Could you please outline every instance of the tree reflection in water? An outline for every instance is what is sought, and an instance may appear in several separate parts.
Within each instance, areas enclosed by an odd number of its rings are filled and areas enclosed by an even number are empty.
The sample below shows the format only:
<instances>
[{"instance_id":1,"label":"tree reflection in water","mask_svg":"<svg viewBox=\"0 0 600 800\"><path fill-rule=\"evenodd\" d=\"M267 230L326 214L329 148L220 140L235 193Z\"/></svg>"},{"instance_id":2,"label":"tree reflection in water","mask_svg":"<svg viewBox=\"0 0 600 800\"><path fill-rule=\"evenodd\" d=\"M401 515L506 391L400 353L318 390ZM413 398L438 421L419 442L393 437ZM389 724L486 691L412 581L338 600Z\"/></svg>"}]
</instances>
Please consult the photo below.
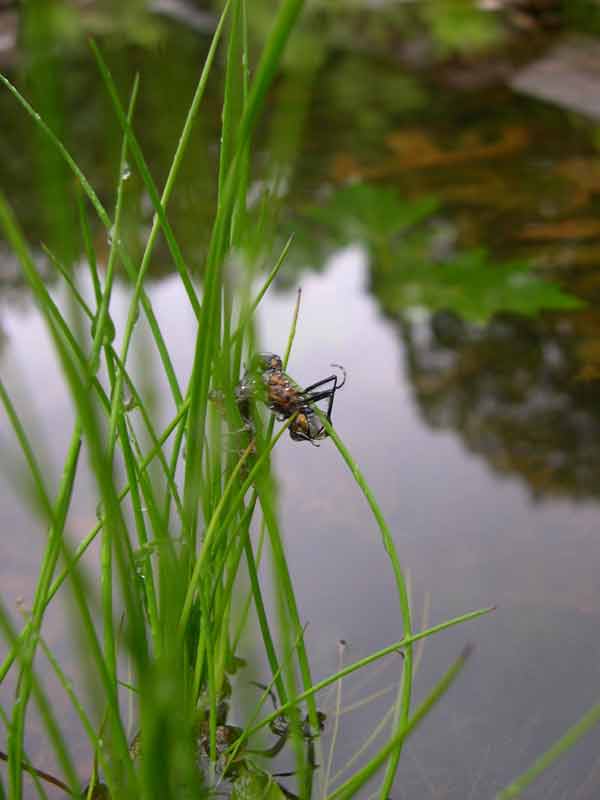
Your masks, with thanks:
<instances>
[{"instance_id":1,"label":"tree reflection in water","mask_svg":"<svg viewBox=\"0 0 600 800\"><path fill-rule=\"evenodd\" d=\"M510 315L498 316L484 327L467 324L451 313L439 311L431 315L427 321L412 321L404 314L398 324L405 349L408 372L421 416L433 428L457 430L469 450L482 456L499 473L519 475L537 500L553 494L589 499L600 495L600 383L582 381L575 351L575 329L567 318L533 321Z\"/></svg>"}]
</instances>

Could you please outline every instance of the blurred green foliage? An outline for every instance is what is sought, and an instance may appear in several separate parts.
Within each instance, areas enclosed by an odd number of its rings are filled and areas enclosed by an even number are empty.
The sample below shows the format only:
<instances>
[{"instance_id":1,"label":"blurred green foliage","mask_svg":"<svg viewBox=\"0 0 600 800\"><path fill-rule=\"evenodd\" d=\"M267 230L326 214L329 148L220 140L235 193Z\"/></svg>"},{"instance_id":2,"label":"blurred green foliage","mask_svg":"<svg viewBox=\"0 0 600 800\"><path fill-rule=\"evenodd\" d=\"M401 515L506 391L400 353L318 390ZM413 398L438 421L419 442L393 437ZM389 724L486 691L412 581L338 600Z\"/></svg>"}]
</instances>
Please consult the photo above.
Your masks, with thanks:
<instances>
[{"instance_id":1,"label":"blurred green foliage","mask_svg":"<svg viewBox=\"0 0 600 800\"><path fill-rule=\"evenodd\" d=\"M306 217L325 226L324 240L331 236L339 248L358 242L367 247L372 278L371 287L385 311L391 315L409 307L422 307L431 311L450 310L473 322L485 323L497 312L512 312L532 317L543 309L570 310L581 307L583 303L577 298L564 292L557 286L536 276L527 262L496 263L485 249L452 252L443 258L435 255L437 231L435 226L424 225L440 208L435 198L425 197L407 202L393 189L366 184L355 184L335 191L324 204L307 209Z\"/></svg>"},{"instance_id":2,"label":"blurred green foliage","mask_svg":"<svg viewBox=\"0 0 600 800\"><path fill-rule=\"evenodd\" d=\"M437 263L404 264L387 280L380 284L378 295L385 310L391 313L396 313L404 308L419 307L432 311L449 310L474 323L486 323L496 312L511 312L531 317L544 310L574 310L584 305L579 299L562 291L559 287L534 275L526 262L495 263L485 249L479 249L458 254L452 261Z\"/></svg>"},{"instance_id":3,"label":"blurred green foliage","mask_svg":"<svg viewBox=\"0 0 600 800\"><path fill-rule=\"evenodd\" d=\"M426 2L417 4L421 18L435 43L439 55L443 57L456 53L476 53L497 45L503 40L503 28L497 16L483 10L471 0L438 0L432 3Z\"/></svg>"},{"instance_id":4,"label":"blurred green foliage","mask_svg":"<svg viewBox=\"0 0 600 800\"><path fill-rule=\"evenodd\" d=\"M568 26L587 33L600 33L600 6L596 0L562 0L562 13L565 24Z\"/></svg>"},{"instance_id":5,"label":"blurred green foliage","mask_svg":"<svg viewBox=\"0 0 600 800\"><path fill-rule=\"evenodd\" d=\"M351 122L358 135L383 137L388 132L390 120L400 115L416 112L425 108L430 101L430 95L421 82L416 78L399 69L391 69L389 64L372 58L368 59L355 53L348 53L337 58L333 67L325 72L319 91L324 103L335 109L339 115Z\"/></svg>"},{"instance_id":6,"label":"blurred green foliage","mask_svg":"<svg viewBox=\"0 0 600 800\"><path fill-rule=\"evenodd\" d=\"M306 213L312 219L328 227L341 246L356 242L365 243L387 241L402 231L416 225L430 216L438 207L437 199L430 197L424 197L412 202L403 200L396 190L362 183L357 183L334 191L326 202L321 205L309 207Z\"/></svg>"}]
</instances>

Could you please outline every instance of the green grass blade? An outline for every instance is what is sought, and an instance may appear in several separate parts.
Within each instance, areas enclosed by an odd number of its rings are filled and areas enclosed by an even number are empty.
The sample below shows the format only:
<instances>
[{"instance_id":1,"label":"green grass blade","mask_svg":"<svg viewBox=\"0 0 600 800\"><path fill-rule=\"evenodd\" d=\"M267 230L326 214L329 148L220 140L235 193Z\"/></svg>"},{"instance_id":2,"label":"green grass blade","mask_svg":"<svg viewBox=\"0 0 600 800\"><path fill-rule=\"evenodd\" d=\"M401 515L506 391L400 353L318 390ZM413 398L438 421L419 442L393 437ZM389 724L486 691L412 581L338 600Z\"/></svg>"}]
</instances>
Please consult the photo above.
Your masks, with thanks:
<instances>
[{"instance_id":1,"label":"green grass blade","mask_svg":"<svg viewBox=\"0 0 600 800\"><path fill-rule=\"evenodd\" d=\"M237 486L236 479L238 473L250 452L253 445L251 443L242 454L239 460L235 471L230 477L224 493L213 515L206 532L201 553L195 564L193 573L189 582L180 622L180 636L184 633L188 622L194 595L202 575L203 568L208 559L213 538L218 532L217 523L221 523L220 528L226 529L240 506L246 493L254 481L255 477L262 468L270 452L279 440L291 422L292 418L285 423L256 461L234 499L229 502L229 497ZM221 517L222 511L227 508L227 512L222 522Z\"/></svg>"},{"instance_id":2,"label":"green grass blade","mask_svg":"<svg viewBox=\"0 0 600 800\"><path fill-rule=\"evenodd\" d=\"M29 656L24 648L17 646L17 654L20 659L23 679L19 688L8 738L8 758L10 781L10 798L22 798L22 776L24 756L23 741L25 710L20 704L26 704L30 692L34 695L41 717L42 723L67 778L71 790L75 795L78 790L78 780L74 766L52 710L51 704L35 673ZM0 602L0 627L6 640L14 646L18 640L4 606Z\"/></svg>"},{"instance_id":3,"label":"green grass blade","mask_svg":"<svg viewBox=\"0 0 600 800\"><path fill-rule=\"evenodd\" d=\"M92 41L91 46L104 82L117 117L123 129L124 135L139 172L153 204L156 214L156 218L150 233L138 275L138 280L143 282L159 229L162 229L164 236L185 289L192 308L197 318L200 312L200 306L197 295L181 252L165 213L164 201L160 198L140 146L131 126L131 118L127 116L121 104L113 78L96 44Z\"/></svg>"},{"instance_id":4,"label":"green grass blade","mask_svg":"<svg viewBox=\"0 0 600 800\"><path fill-rule=\"evenodd\" d=\"M69 561L68 565L52 584L47 594L44 604L44 611L65 582L102 529L106 521L104 517L80 543ZM178 426L187 412L187 406L183 406L165 430L159 440L158 447L151 451L140 466L140 470L145 470L157 456L157 452ZM0 684L2 683L11 667L16 656L16 649L12 646L0 667ZM18 638L19 642L30 633L30 625L26 624ZM130 491L128 484L118 495L119 501L123 501ZM73 446L80 443L80 433L73 437Z\"/></svg>"},{"instance_id":5,"label":"green grass blade","mask_svg":"<svg viewBox=\"0 0 600 800\"><path fill-rule=\"evenodd\" d=\"M125 136L122 143L117 190L117 195L114 218L114 223L111 233L109 254L106 269L106 274L101 301L95 320L95 331L92 349L90 372L94 375L98 369L100 352L105 336L107 327L110 321L108 311L111 299L114 274L121 233L121 220L123 203L124 171L127 160L127 140ZM132 89L127 117L130 124L135 106L139 85L139 80L136 75Z\"/></svg>"},{"instance_id":6,"label":"green grass blade","mask_svg":"<svg viewBox=\"0 0 600 800\"><path fill-rule=\"evenodd\" d=\"M38 501L43 513L50 521L53 515L52 506L48 492L45 485L41 468L38 464L34 452L34 450L29 441L27 435L14 406L11 401L3 382L0 377L0 399L22 451L30 471L33 481Z\"/></svg>"},{"instance_id":7,"label":"green grass blade","mask_svg":"<svg viewBox=\"0 0 600 800\"><path fill-rule=\"evenodd\" d=\"M295 21L303 5L302 0L285 0L280 7L262 56L245 106L236 141L236 153L226 179L210 243L205 272L205 291L190 384L190 413L187 420L188 448L184 481L184 520L190 560L196 548L198 513L198 484L202 470L204 441L202 434L206 427L207 403L214 356L218 349L219 331L221 268L229 241L231 219L238 195L241 173L243 166L243 151L250 139L259 111L263 104L267 90L279 66L283 50Z\"/></svg>"},{"instance_id":8,"label":"green grass blade","mask_svg":"<svg viewBox=\"0 0 600 800\"><path fill-rule=\"evenodd\" d=\"M90 373L94 376L98 369L100 353L105 337L105 331L109 322L108 310L111 298L115 264L121 233L121 222L125 166L127 162L127 138L124 136L122 141L116 202L113 227L102 300L96 316L96 325L90 361ZM101 542L100 559L101 568L100 575L105 660L110 671L112 680L116 682L117 668L117 658L114 625L112 558L113 532L109 525L103 529ZM130 99L127 120L130 125L138 90L139 81L136 76ZM114 392L114 376L111 386ZM111 449L109 458L113 455ZM112 447L111 441L108 448Z\"/></svg>"},{"instance_id":9,"label":"green grass blade","mask_svg":"<svg viewBox=\"0 0 600 800\"><path fill-rule=\"evenodd\" d=\"M472 647L466 647L456 661L446 673L426 700L417 710L407 723L371 761L343 784L327 796L326 800L345 800L354 796L371 777L375 774L385 761L401 749L403 743L447 691L458 676L472 651Z\"/></svg>"},{"instance_id":10,"label":"green grass blade","mask_svg":"<svg viewBox=\"0 0 600 800\"><path fill-rule=\"evenodd\" d=\"M60 153L76 177L109 235L112 229L112 221L89 182L70 154L55 134L41 116L6 77L0 73L0 80L32 118L35 123L50 140ZM142 290L140 299L159 353L173 396L178 407L182 404L182 397L173 366L150 302L145 292ZM119 253L130 280L135 283L137 273L124 247L117 241Z\"/></svg>"},{"instance_id":11,"label":"green grass blade","mask_svg":"<svg viewBox=\"0 0 600 800\"><path fill-rule=\"evenodd\" d=\"M40 115L10 81L0 72L0 81L11 93L39 127L55 146L79 181L84 191L90 200L99 217L108 230L111 226L110 219L91 185L75 161L60 140Z\"/></svg>"},{"instance_id":12,"label":"green grass blade","mask_svg":"<svg viewBox=\"0 0 600 800\"><path fill-rule=\"evenodd\" d=\"M111 474L101 442L101 436L95 412L92 406L87 388L89 376L82 375L73 361L63 341L56 331L52 317L41 301L44 293L43 284L8 205L0 193L0 225L20 262L25 276L41 309L77 409L82 428L88 441L90 458L96 477L107 516L107 523L115 533L118 560L125 605L130 623L130 646L138 661L139 669L143 665L147 653L142 615L127 579L125 564L126 555L123 551L126 546L125 528ZM109 699L112 713L113 729L122 750L127 751L127 743L120 718L116 689L99 648L86 597L81 586L74 580L79 611L91 650L91 658L97 667ZM130 771L130 779L134 778Z\"/></svg>"},{"instance_id":13,"label":"green grass blade","mask_svg":"<svg viewBox=\"0 0 600 800\"><path fill-rule=\"evenodd\" d=\"M410 638L412 634L412 625L410 605L407 586L396 551L394 541L384 516L372 492L359 468L333 427L321 412L316 410L328 434L352 473L357 484L363 493L380 530L383 544L390 561L396 584L405 635ZM412 691L413 657L412 647L408 647L405 652L402 686L397 709L398 728L403 729L408 721ZM392 751L382 788L381 799L387 798L394 780L401 752L402 739L397 751Z\"/></svg>"},{"instance_id":14,"label":"green grass blade","mask_svg":"<svg viewBox=\"0 0 600 800\"><path fill-rule=\"evenodd\" d=\"M285 713L293 706L297 705L310 696L316 694L341 679L377 661L390 654L402 650L416 642L441 632L450 628L478 618L494 611L495 607L490 607L471 612L451 619L405 638L348 665L339 671L318 682L308 689L289 701L287 705L281 706L262 720L256 725L244 732L242 740L245 740L270 723L280 715Z\"/></svg>"},{"instance_id":15,"label":"green grass blade","mask_svg":"<svg viewBox=\"0 0 600 800\"><path fill-rule=\"evenodd\" d=\"M530 784L569 750L590 730L600 722L600 704L597 704L586 713L579 721L569 728L565 734L547 751L534 762L532 766L508 786L496 795L496 800L506 800L519 796Z\"/></svg>"}]
</instances>

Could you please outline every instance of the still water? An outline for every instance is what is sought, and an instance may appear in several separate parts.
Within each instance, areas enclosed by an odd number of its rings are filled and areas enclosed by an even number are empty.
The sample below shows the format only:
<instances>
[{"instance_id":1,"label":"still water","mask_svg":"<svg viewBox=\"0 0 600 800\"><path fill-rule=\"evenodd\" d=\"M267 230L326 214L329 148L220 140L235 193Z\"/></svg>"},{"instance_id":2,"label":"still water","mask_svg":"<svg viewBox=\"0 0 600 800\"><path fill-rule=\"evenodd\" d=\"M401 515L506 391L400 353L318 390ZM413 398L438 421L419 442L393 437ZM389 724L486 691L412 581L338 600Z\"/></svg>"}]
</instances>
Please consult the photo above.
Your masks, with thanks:
<instances>
[{"instance_id":1,"label":"still water","mask_svg":"<svg viewBox=\"0 0 600 800\"><path fill-rule=\"evenodd\" d=\"M290 266L260 307L257 324L263 349L283 352L299 285L304 292L290 371L302 385L329 374L331 361L345 365L349 381L336 399L334 422L381 504L409 579L416 618L426 626L479 607L497 605L493 614L429 639L419 659L415 696L423 699L467 641L476 647L459 680L407 745L393 799L442 798L453 800L491 798L599 699L600 547L600 321L595 310L600 233L591 222L599 186L593 123L512 93L505 84L465 93L449 87L457 77L433 71L414 76L369 56L337 53L322 81L304 73L289 76L278 97L292 97L303 141L286 139L274 156L286 164L291 218L282 220L283 232L297 230ZM354 660L401 638L402 630L391 571L367 505L330 441L318 448L284 438L276 452L283 531L317 679L336 669L340 639L347 643L343 659ZM23 412L44 443L49 474L57 475L70 433L71 413L42 324L2 249L0 370ZM479 247L487 267L526 257L541 277L589 302L584 309L560 309L539 288L526 317L515 313L515 291L476 296L492 308L484 321L474 319L436 284L406 280L406 269L425 254L450 263ZM41 546L37 529L3 471L0 490L4 534L0 578L6 605L30 604ZM378 250L373 222L356 231L357 205L335 204L337 187L348 177L398 192L410 204L402 234ZM527 798L596 798L600 784L597 737L594 731L526 793ZM190 372L195 324L177 280L161 265L149 290L181 380ZM179 237L200 260L206 235L200 221L211 189L210 164L189 166L175 209ZM394 695L388 694L343 717L332 771L342 766L370 733ZM75 670L67 607L57 605L47 616L47 640ZM178 31L184 42L168 70L181 73L181 105L168 98L179 118L192 80L186 57L196 64L204 47ZM82 476L70 520L73 535L83 536L96 522L92 485ZM92 80L84 69L69 92L80 97L70 119L75 130L103 118L95 93L83 104L81 87ZM392 663L352 690L348 705L396 682L400 668ZM311 209L331 205L343 230L331 238L312 227ZM27 745L32 762L51 769L47 748L33 724ZM142 191L132 178L131 196L140 200L131 231L148 222ZM211 117L197 134L197 148L215 152ZM29 177L22 171L15 203L25 208ZM151 148L156 132L145 128L146 144L160 173L162 153ZM384 104L401 77L405 104ZM13 445L5 418L0 419L0 434L7 453ZM350 92L348 76L363 75L358 101ZM150 375L159 407L164 386L157 371ZM40 239L39 221L24 217L32 241ZM129 289L117 289L116 306L126 312ZM430 211L410 216L423 197L433 198ZM67 721L70 713L58 688L52 694ZM167 143L177 126L161 115ZM102 186L104 163L89 166ZM145 102L151 113L158 99L148 92ZM152 372L142 348L134 357ZM141 50L119 57L143 62ZM5 135L16 149L18 129ZM82 775L88 762L81 749Z\"/></svg>"}]
</instances>

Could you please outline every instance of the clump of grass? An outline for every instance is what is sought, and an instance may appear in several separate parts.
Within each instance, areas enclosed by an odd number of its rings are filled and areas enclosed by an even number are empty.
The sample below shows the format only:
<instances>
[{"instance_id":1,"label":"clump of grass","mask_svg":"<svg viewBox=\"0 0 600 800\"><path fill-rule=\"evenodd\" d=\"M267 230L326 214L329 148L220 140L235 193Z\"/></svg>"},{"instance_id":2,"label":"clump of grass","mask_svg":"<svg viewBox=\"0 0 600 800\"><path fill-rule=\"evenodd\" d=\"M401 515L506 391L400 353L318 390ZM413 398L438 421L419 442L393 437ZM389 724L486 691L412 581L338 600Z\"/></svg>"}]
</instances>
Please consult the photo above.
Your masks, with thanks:
<instances>
[{"instance_id":1,"label":"clump of grass","mask_svg":"<svg viewBox=\"0 0 600 800\"><path fill-rule=\"evenodd\" d=\"M253 736L284 715L296 762L296 791L303 799L313 797L315 770L307 754L307 730L319 735L318 692L400 648L403 653L402 678L388 739L371 759L330 792L326 780L321 794L330 798L352 797L386 764L380 794L386 798L393 784L403 743L459 672L468 654L463 653L422 705L412 710L413 643L486 612L480 610L415 634L408 591L391 534L364 477L331 425L326 428L370 505L394 574L404 632L403 639L315 684L304 642L304 631L283 545L269 456L287 427L275 434L258 420L252 442L244 431L234 395L243 359L255 349L252 315L284 259L289 243L255 297L233 292L223 268L229 256L242 247L248 225L246 206L252 134L302 4L301 0L282 1L252 80L249 74L246 0L228 0L213 39L162 192L155 184L134 131L137 77L125 107L98 46L92 45L100 75L123 132L114 210L108 211L55 132L6 78L0 78L75 176L79 193L79 217L92 298L80 289L81 275L54 253L49 254L70 293L70 308L62 310L47 288L5 196L0 193L0 225L19 262L45 324L73 404L72 432L58 492L55 497L7 387L0 381L0 397L28 467L40 522L48 531L33 602L21 631L16 629L5 606L0 606L0 626L9 649L0 667L0 682L16 673L16 695L12 709L0 709L7 735L8 797L22 798L24 770L33 775L39 796L45 796L41 775L28 761L24 738L32 700L37 707L65 789L74 796L99 797L102 780L111 798L197 798L227 784L234 797L284 797L277 782L249 758ZM217 200L213 228L199 291L168 220L168 206L224 28L228 30ZM197 324L194 358L185 388L180 385L165 338L145 286L159 232L164 237ZM246 608L242 577L249 575L250 596L272 678L243 730L229 725L226 716L232 676L240 664L236 611ZM45 610L67 583L72 589L79 638L85 643L87 668L101 691L101 715L90 712L94 699L76 692L42 637ZM160 430L132 372L130 356L140 314L144 315L171 393L172 421ZM46 651L50 664L80 720L93 756L93 774L83 781L34 662L40 646ZM129 163L135 165L156 211L141 258L137 264L122 241L122 217ZM66 527L84 451L93 473L100 511L99 522L75 548ZM276 622L268 612L250 525L259 515L273 564ZM125 324L119 331L113 313L113 283L120 267L132 284ZM91 211L105 230L110 243L105 272L101 278L88 220ZM82 567L82 555L99 538L99 582ZM138 735L131 742L123 707L133 697ZM271 688L278 708L260 718ZM131 664L131 678L123 679L124 658ZM7 795L1 779L0 797Z\"/></svg>"}]
</instances>

